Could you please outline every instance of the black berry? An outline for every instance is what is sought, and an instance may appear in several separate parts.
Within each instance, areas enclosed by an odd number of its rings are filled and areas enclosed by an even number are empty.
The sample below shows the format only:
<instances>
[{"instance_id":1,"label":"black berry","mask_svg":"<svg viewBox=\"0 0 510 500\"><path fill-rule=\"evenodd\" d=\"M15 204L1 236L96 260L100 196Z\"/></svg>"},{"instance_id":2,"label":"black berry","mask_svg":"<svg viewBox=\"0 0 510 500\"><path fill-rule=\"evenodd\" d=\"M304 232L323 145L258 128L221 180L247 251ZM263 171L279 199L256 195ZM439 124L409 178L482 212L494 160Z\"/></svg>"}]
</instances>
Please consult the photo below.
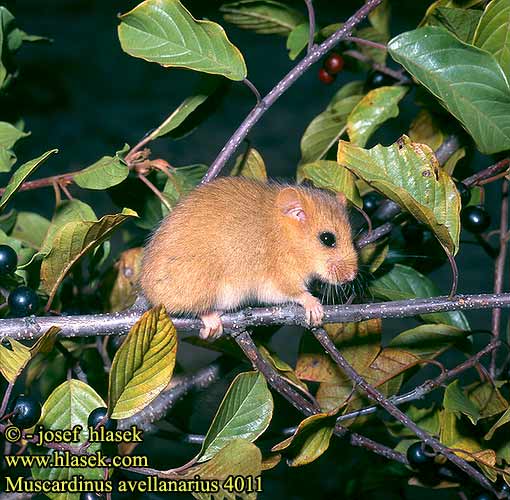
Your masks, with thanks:
<instances>
[{"instance_id":1,"label":"black berry","mask_svg":"<svg viewBox=\"0 0 510 500\"><path fill-rule=\"evenodd\" d=\"M472 496L472 500L496 500L496 497L491 493L486 491L484 492L479 493L473 497Z\"/></svg>"},{"instance_id":2,"label":"black berry","mask_svg":"<svg viewBox=\"0 0 510 500\"><path fill-rule=\"evenodd\" d=\"M455 184L461 198L462 207L463 206L467 206L471 198L471 191L464 183L460 182L456 182Z\"/></svg>"},{"instance_id":3,"label":"black berry","mask_svg":"<svg viewBox=\"0 0 510 500\"><path fill-rule=\"evenodd\" d=\"M98 500L104 498L103 496L97 493L93 492L82 492L80 495L80 500Z\"/></svg>"},{"instance_id":4,"label":"black berry","mask_svg":"<svg viewBox=\"0 0 510 500\"><path fill-rule=\"evenodd\" d=\"M19 317L27 316L33 314L37 310L38 304L38 298L36 293L30 288L25 286L21 286L9 292L8 303L10 310L12 316Z\"/></svg>"},{"instance_id":5,"label":"black berry","mask_svg":"<svg viewBox=\"0 0 510 500\"><path fill-rule=\"evenodd\" d=\"M40 403L29 397L24 395L19 395L14 401L9 412L13 414L9 418L12 424L22 429L31 427L37 423L41 415L41 407Z\"/></svg>"},{"instance_id":6,"label":"black berry","mask_svg":"<svg viewBox=\"0 0 510 500\"><path fill-rule=\"evenodd\" d=\"M408 448L407 453L407 458L409 463L411 467L418 469L422 469L430 466L434 463L434 459L435 453L430 447L421 442L418 442L413 444Z\"/></svg>"},{"instance_id":7,"label":"black berry","mask_svg":"<svg viewBox=\"0 0 510 500\"><path fill-rule=\"evenodd\" d=\"M435 240L434 236L432 232L426 225L414 222L410 222L401 228L401 231L407 245L412 248L418 248L422 247L431 243Z\"/></svg>"},{"instance_id":8,"label":"black berry","mask_svg":"<svg viewBox=\"0 0 510 500\"><path fill-rule=\"evenodd\" d=\"M368 216L372 215L376 211L380 204L382 197L376 192L368 192L363 198L363 209Z\"/></svg>"},{"instance_id":9,"label":"black berry","mask_svg":"<svg viewBox=\"0 0 510 500\"><path fill-rule=\"evenodd\" d=\"M323 68L331 75L335 75L341 72L344 66L344 60L342 56L336 53L331 53L327 58L324 63Z\"/></svg>"},{"instance_id":10,"label":"black berry","mask_svg":"<svg viewBox=\"0 0 510 500\"><path fill-rule=\"evenodd\" d=\"M366 85L367 89L371 90L377 88L384 86L390 86L394 84L395 80L390 76L385 74L378 71L373 71L369 73L367 78Z\"/></svg>"},{"instance_id":11,"label":"black berry","mask_svg":"<svg viewBox=\"0 0 510 500\"><path fill-rule=\"evenodd\" d=\"M489 228L491 220L490 216L482 207L478 206L466 206L461 212L461 220L463 227L474 234L478 234L483 232Z\"/></svg>"},{"instance_id":12,"label":"black berry","mask_svg":"<svg viewBox=\"0 0 510 500\"><path fill-rule=\"evenodd\" d=\"M93 410L90 414L88 418L87 425L95 428L103 419L107 413L107 408L103 407L100 407ZM117 421L108 417L103 424L104 428L108 431L114 431L117 427Z\"/></svg>"},{"instance_id":13,"label":"black berry","mask_svg":"<svg viewBox=\"0 0 510 500\"><path fill-rule=\"evenodd\" d=\"M510 498L510 485L508 485L504 479L500 476L497 481L495 487L496 489L500 491L500 493L504 495L504 498Z\"/></svg>"},{"instance_id":14,"label":"black berry","mask_svg":"<svg viewBox=\"0 0 510 500\"><path fill-rule=\"evenodd\" d=\"M4 275L13 273L16 269L17 265L17 261L18 261L16 252L8 245L0 245L0 275Z\"/></svg>"},{"instance_id":15,"label":"black berry","mask_svg":"<svg viewBox=\"0 0 510 500\"><path fill-rule=\"evenodd\" d=\"M335 80L335 76L327 72L324 68L320 68L318 75L320 81L325 84L327 85L331 84Z\"/></svg>"}]
</instances>

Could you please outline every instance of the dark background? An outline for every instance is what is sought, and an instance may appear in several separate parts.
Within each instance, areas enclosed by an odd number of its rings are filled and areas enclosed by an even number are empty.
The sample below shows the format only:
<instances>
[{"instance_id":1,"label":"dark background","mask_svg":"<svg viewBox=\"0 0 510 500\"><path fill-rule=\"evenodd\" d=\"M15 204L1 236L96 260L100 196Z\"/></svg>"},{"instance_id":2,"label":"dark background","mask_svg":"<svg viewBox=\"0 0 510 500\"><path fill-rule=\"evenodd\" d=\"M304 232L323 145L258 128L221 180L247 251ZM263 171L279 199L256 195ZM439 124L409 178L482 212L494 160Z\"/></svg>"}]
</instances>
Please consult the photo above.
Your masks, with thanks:
<instances>
[{"instance_id":1,"label":"dark background","mask_svg":"<svg viewBox=\"0 0 510 500\"><path fill-rule=\"evenodd\" d=\"M32 135L21 142L17 152L22 163L56 146L61 152L42 166L36 175L41 177L85 168L103 155L111 155L126 142L132 146L148 131L157 126L187 96L197 80L197 75L190 71L163 68L122 53L117 36L117 14L126 12L139 3L135 1L65 0L0 1L16 16L20 28L31 34L43 35L52 39L52 43L26 44L18 54L19 78L7 97L0 100L0 120L12 120L21 116ZM268 111L249 136L252 145L257 148L265 160L271 177L292 178L300 157L299 144L302 133L312 118L325 108L334 91L355 76L345 71L331 87L317 81L317 65L306 74ZM155 157L161 157L176 166L198 163L211 163L223 145L254 104L253 95L241 83L234 83L213 116L191 135L179 141L163 138L150 145ZM266 474L263 498L333 498L341 488L343 461L357 461L360 454L335 442L329 452L316 463L303 468L291 469L281 464L277 469ZM242 51L248 65L248 77L264 95L294 64L288 59L284 37L258 35L240 30L223 22L216 11L221 2L207 1L183 1L196 18L206 17L221 22L231 40ZM478 246L464 244L457 260L461 273L459 292L491 291L492 283L492 262ZM417 0L410 2L393 2L392 27L393 34L416 27L429 2ZM389 144L407 130L416 108L411 94L401 105L401 115L385 126L372 142ZM359 6L361 2L316 0L314 4L321 25L344 20ZM54 198L49 189L19 193L16 206L51 216ZM210 391L210 399L196 399L192 432L204 432L217 406L216 394L223 394L223 386ZM171 445L154 440L146 445L157 453L162 466L178 466L191 451L188 445ZM96 214L111 213L112 203L106 194L81 190L74 186L72 192L95 207ZM272 342L289 362L295 355L299 336L285 329ZM450 287L450 271L446 265L431 275L443 292L447 293ZM487 190L488 208L498 222L499 192L491 187ZM488 312L468 313L474 328L488 328L490 323ZM462 166L462 171L478 170L493 162L492 158L477 156L469 163ZM182 363L187 370L203 365L203 355L185 356ZM391 337L409 323L386 321L384 334ZM414 490L409 498L432 493ZM304 11L304 1L291 2ZM394 498L383 489L381 498ZM0 176L0 184L5 185L8 176ZM463 240L473 239L463 232Z\"/></svg>"}]
</instances>

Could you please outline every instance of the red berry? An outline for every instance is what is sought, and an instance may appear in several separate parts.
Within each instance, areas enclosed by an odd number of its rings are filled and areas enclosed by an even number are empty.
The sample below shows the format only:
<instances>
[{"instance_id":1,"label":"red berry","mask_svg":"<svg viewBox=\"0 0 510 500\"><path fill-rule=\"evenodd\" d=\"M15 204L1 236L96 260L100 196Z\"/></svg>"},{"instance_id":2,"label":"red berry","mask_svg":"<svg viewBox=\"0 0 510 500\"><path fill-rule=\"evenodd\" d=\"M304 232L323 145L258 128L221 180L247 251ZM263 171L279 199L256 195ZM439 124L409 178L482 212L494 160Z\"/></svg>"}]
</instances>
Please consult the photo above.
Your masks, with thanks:
<instances>
[{"instance_id":1,"label":"red berry","mask_svg":"<svg viewBox=\"0 0 510 500\"><path fill-rule=\"evenodd\" d=\"M335 80L335 76L330 74L323 68L321 68L318 73L319 79L322 83L329 85L330 84Z\"/></svg>"},{"instance_id":2,"label":"red berry","mask_svg":"<svg viewBox=\"0 0 510 500\"><path fill-rule=\"evenodd\" d=\"M336 53L331 53L327 58L324 63L324 67L330 75L335 75L341 72L344 66L344 60L342 56Z\"/></svg>"}]
</instances>

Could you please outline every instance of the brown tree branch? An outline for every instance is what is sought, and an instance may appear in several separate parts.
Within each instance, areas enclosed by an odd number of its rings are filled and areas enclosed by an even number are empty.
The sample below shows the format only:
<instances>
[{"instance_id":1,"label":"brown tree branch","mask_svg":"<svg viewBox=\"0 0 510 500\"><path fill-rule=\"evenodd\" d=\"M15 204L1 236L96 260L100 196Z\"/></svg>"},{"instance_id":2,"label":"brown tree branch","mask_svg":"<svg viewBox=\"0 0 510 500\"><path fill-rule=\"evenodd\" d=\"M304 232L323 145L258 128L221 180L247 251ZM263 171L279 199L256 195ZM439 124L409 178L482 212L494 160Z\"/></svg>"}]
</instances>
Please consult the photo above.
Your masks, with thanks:
<instances>
[{"instance_id":1,"label":"brown tree branch","mask_svg":"<svg viewBox=\"0 0 510 500\"><path fill-rule=\"evenodd\" d=\"M269 384L298 410L306 416L310 416L321 412L321 408L305 399L291 387L289 383L275 371L271 365L265 360L258 350L250 335L247 331L243 331L233 336L235 340L244 353L251 362L254 368L262 373ZM389 448L366 437L350 431L337 422L334 429L334 433L336 436L348 439L351 445L362 447L377 454L389 459L398 461L406 464L407 460L404 455Z\"/></svg>"},{"instance_id":2,"label":"brown tree branch","mask_svg":"<svg viewBox=\"0 0 510 500\"><path fill-rule=\"evenodd\" d=\"M433 450L442 455L489 491L496 495L499 495L493 488L491 482L482 474L457 455L415 424L411 419L381 393L373 387L350 365L337 348L325 330L321 328L312 329L312 332L325 350L332 358L339 367L353 383L355 387L359 387L371 400L375 402L399 422L409 429L427 445L431 447Z\"/></svg>"},{"instance_id":3,"label":"brown tree branch","mask_svg":"<svg viewBox=\"0 0 510 500\"><path fill-rule=\"evenodd\" d=\"M449 380L456 377L465 371L477 365L482 357L487 354L493 352L502 344L498 341L490 343L485 347L467 360L453 368L449 370L444 370L439 376L434 379L430 379L407 393L401 395L388 398L390 402L396 405L400 405L421 399L427 394L439 387ZM369 415L375 413L380 408L376 405L374 405L344 414L338 417L337 422L341 422Z\"/></svg>"},{"instance_id":4,"label":"brown tree branch","mask_svg":"<svg viewBox=\"0 0 510 500\"><path fill-rule=\"evenodd\" d=\"M202 180L202 183L209 182L217 176L230 158L235 152L243 140L254 126L268 109L273 105L280 96L294 84L314 63L318 61L341 41L351 34L354 28L372 11L380 4L382 0L369 0L341 26L342 27L318 46L314 46L309 52L250 112L238 128L229 139L212 164Z\"/></svg>"},{"instance_id":5,"label":"brown tree branch","mask_svg":"<svg viewBox=\"0 0 510 500\"><path fill-rule=\"evenodd\" d=\"M500 238L500 242L498 255L495 261L494 270L494 293L501 293L503 289L504 274L507 252L507 243L506 236L508 231L509 187L508 181L504 180L502 184L501 198L501 209L499 234ZM494 341L499 338L500 331L501 315L502 311L499 307L492 310L492 323L491 330ZM496 375L496 366L497 350L492 352L490 366L490 376L494 379Z\"/></svg>"}]
</instances>

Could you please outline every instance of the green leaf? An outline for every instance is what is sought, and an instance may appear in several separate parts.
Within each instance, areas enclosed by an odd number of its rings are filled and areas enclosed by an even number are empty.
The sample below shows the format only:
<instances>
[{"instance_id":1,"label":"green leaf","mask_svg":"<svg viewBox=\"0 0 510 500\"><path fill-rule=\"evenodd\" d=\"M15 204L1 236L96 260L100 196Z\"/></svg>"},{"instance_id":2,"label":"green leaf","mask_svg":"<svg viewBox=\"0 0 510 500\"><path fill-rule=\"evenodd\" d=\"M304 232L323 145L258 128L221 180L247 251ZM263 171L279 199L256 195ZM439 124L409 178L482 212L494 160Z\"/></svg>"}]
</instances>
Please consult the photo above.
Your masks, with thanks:
<instances>
[{"instance_id":1,"label":"green leaf","mask_svg":"<svg viewBox=\"0 0 510 500\"><path fill-rule=\"evenodd\" d=\"M338 163L346 167L372 187L405 208L419 221L429 226L445 249L455 256L459 247L461 202L459 194L451 177L441 169L432 150L426 145L413 143L406 135L389 147L378 145L371 149L366 150L341 140L338 149Z\"/></svg>"},{"instance_id":2,"label":"green leaf","mask_svg":"<svg viewBox=\"0 0 510 500\"><path fill-rule=\"evenodd\" d=\"M267 176L266 167L263 159L259 152L254 148L250 147L246 152L238 156L231 172L232 176L240 176L267 181Z\"/></svg>"},{"instance_id":3,"label":"green leaf","mask_svg":"<svg viewBox=\"0 0 510 500\"><path fill-rule=\"evenodd\" d=\"M0 200L0 210L4 208L11 198L21 186L25 179L44 161L52 154L58 152L58 149L53 149L34 159L20 166L13 174L8 183Z\"/></svg>"},{"instance_id":4,"label":"green leaf","mask_svg":"<svg viewBox=\"0 0 510 500\"><path fill-rule=\"evenodd\" d=\"M387 54L387 50L383 50L377 47L368 46L364 44L357 44L360 51L366 56L376 63L384 65L386 61ZM363 39L385 45L388 40L387 36L372 27L366 27L356 31L356 36Z\"/></svg>"},{"instance_id":5,"label":"green leaf","mask_svg":"<svg viewBox=\"0 0 510 500\"><path fill-rule=\"evenodd\" d=\"M220 79L217 77L207 76L203 76L200 81L193 95L187 98L175 109L173 113L166 118L155 130L150 133L149 138L152 140L164 136L177 128L199 107L217 90L220 84Z\"/></svg>"},{"instance_id":6,"label":"green leaf","mask_svg":"<svg viewBox=\"0 0 510 500\"><path fill-rule=\"evenodd\" d=\"M68 223L82 221L96 221L96 215L91 207L88 204L76 199L64 201L56 207L56 210L41 246L40 253L44 255L48 254L52 247L55 236L62 227Z\"/></svg>"},{"instance_id":7,"label":"green leaf","mask_svg":"<svg viewBox=\"0 0 510 500\"><path fill-rule=\"evenodd\" d=\"M170 170L170 177L168 177L162 193L168 201L171 207L174 207L180 199L191 191L198 184L205 174L208 166L199 164L197 165L193 165L175 168Z\"/></svg>"},{"instance_id":8,"label":"green leaf","mask_svg":"<svg viewBox=\"0 0 510 500\"><path fill-rule=\"evenodd\" d=\"M91 251L109 237L118 226L130 218L137 217L137 213L129 209L124 209L121 214L106 215L99 220L91 221L70 222L59 228L54 236L51 249L41 263L41 287L49 296L48 305L50 305L59 286L66 275L77 261L87 253Z\"/></svg>"},{"instance_id":9,"label":"green leaf","mask_svg":"<svg viewBox=\"0 0 510 500\"><path fill-rule=\"evenodd\" d=\"M294 61L296 58L307 45L309 40L310 34L310 26L308 22L297 25L289 34L286 43L286 47L289 52L289 58Z\"/></svg>"},{"instance_id":10,"label":"green leaf","mask_svg":"<svg viewBox=\"0 0 510 500\"><path fill-rule=\"evenodd\" d=\"M383 0L380 5L375 8L368 16L369 21L374 28L385 37L385 41L389 40L390 32L390 12L391 8L389 0Z\"/></svg>"},{"instance_id":11,"label":"green leaf","mask_svg":"<svg viewBox=\"0 0 510 500\"><path fill-rule=\"evenodd\" d=\"M0 122L0 147L9 149L13 147L18 140L22 138L30 135L30 133L23 132L11 124L7 122Z\"/></svg>"},{"instance_id":12,"label":"green leaf","mask_svg":"<svg viewBox=\"0 0 510 500\"><path fill-rule=\"evenodd\" d=\"M371 136L377 129L380 125L389 119L398 116L399 112L398 104L407 92L407 88L400 86L392 86L390 87L381 87L370 91L358 102L348 117L347 122L347 132L352 143L364 147Z\"/></svg>"},{"instance_id":13,"label":"green leaf","mask_svg":"<svg viewBox=\"0 0 510 500\"><path fill-rule=\"evenodd\" d=\"M13 151L2 147L0 147L0 173L5 173L10 172L12 167L16 162L17 158Z\"/></svg>"},{"instance_id":14,"label":"green leaf","mask_svg":"<svg viewBox=\"0 0 510 500\"><path fill-rule=\"evenodd\" d=\"M467 388L467 394L469 398L479 410L480 414L480 419L490 418L503 412L508 408L509 404L495 385L490 382L479 382Z\"/></svg>"},{"instance_id":15,"label":"green leaf","mask_svg":"<svg viewBox=\"0 0 510 500\"><path fill-rule=\"evenodd\" d=\"M487 6L484 11L477 28L473 40L474 45L492 54L499 63L507 77L510 77L510 3L506 0L492 0Z\"/></svg>"},{"instance_id":16,"label":"green leaf","mask_svg":"<svg viewBox=\"0 0 510 500\"><path fill-rule=\"evenodd\" d=\"M344 193L348 200L360 208L364 205L355 182L355 177L351 172L334 161L320 160L313 162L298 166L297 175L297 179L299 183L306 179L310 180L315 187L332 190L332 191Z\"/></svg>"},{"instance_id":17,"label":"green leaf","mask_svg":"<svg viewBox=\"0 0 510 500\"><path fill-rule=\"evenodd\" d=\"M378 298L389 300L404 300L414 298L427 298L439 295L439 290L431 280L414 269L397 263L389 272L378 278L370 284L370 291ZM433 313L420 316L423 320L435 323L449 325L468 332L470 328L468 321L460 310L446 313Z\"/></svg>"},{"instance_id":18,"label":"green leaf","mask_svg":"<svg viewBox=\"0 0 510 500\"><path fill-rule=\"evenodd\" d=\"M457 380L448 385L445 391L443 402L443 405L445 409L451 412L458 412L467 416L475 426L480 416L480 413L477 407L467 396L459 386L459 381Z\"/></svg>"},{"instance_id":19,"label":"green leaf","mask_svg":"<svg viewBox=\"0 0 510 500\"><path fill-rule=\"evenodd\" d=\"M307 385L297 377L293 368L279 357L276 353L270 352L267 348L262 345L257 345L259 351L262 355L275 370L291 384L303 391L309 392L308 391Z\"/></svg>"},{"instance_id":20,"label":"green leaf","mask_svg":"<svg viewBox=\"0 0 510 500\"><path fill-rule=\"evenodd\" d=\"M74 178L75 183L82 188L98 190L103 190L118 185L128 177L129 173L129 168L123 160L117 156L103 156L100 160L79 172Z\"/></svg>"},{"instance_id":21,"label":"green leaf","mask_svg":"<svg viewBox=\"0 0 510 500\"><path fill-rule=\"evenodd\" d=\"M271 420L273 412L273 400L263 375L257 372L248 372L240 374L235 378L224 397L204 440L199 456L199 462L207 461L214 456L232 440L240 438L253 441L259 437L267 428Z\"/></svg>"},{"instance_id":22,"label":"green leaf","mask_svg":"<svg viewBox=\"0 0 510 500\"><path fill-rule=\"evenodd\" d=\"M389 344L390 347L399 348L426 359L432 359L451 347L458 344L463 351L470 351L471 343L465 340L468 333L461 329L450 325L440 324L428 324L419 326L401 333L392 339Z\"/></svg>"},{"instance_id":23,"label":"green leaf","mask_svg":"<svg viewBox=\"0 0 510 500\"><path fill-rule=\"evenodd\" d=\"M12 230L11 237L18 239L25 245L33 248L39 250L50 226L50 222L45 218L34 212L19 212L17 216L15 224Z\"/></svg>"},{"instance_id":24,"label":"green leaf","mask_svg":"<svg viewBox=\"0 0 510 500\"><path fill-rule=\"evenodd\" d=\"M463 43L443 28L435 27L425 27L401 34L391 40L388 45L391 56L418 80L423 85L438 98L443 105L461 122L474 139L480 152L485 154L496 153L510 148L510 89L506 76L495 58L484 50Z\"/></svg>"},{"instance_id":25,"label":"green leaf","mask_svg":"<svg viewBox=\"0 0 510 500\"><path fill-rule=\"evenodd\" d=\"M127 418L137 413L150 403L166 388L170 381L174 370L177 348L177 332L164 307L160 306L145 312L131 329L126 339L115 355L110 373L109 383L108 406L109 414L116 419Z\"/></svg>"},{"instance_id":26,"label":"green leaf","mask_svg":"<svg viewBox=\"0 0 510 500\"><path fill-rule=\"evenodd\" d=\"M99 407L104 407L105 403L92 387L78 380L73 379L63 383L54 390L44 403L40 423L46 430L53 430L72 429L76 426L82 427L79 437L79 443L72 444L77 448L88 439L87 422L90 412ZM84 480L91 480L100 481L104 480L104 468L98 467L79 467L69 468L65 467L41 468L34 466L30 469L34 478L40 480L71 480L73 476L82 475ZM60 493L50 492L46 494L53 500L76 500L77 494L68 492ZM87 450L88 453L96 453L100 447L100 443L92 443ZM41 448L33 448L34 453L41 454ZM48 454L60 452L49 449Z\"/></svg>"},{"instance_id":27,"label":"green leaf","mask_svg":"<svg viewBox=\"0 0 510 500\"><path fill-rule=\"evenodd\" d=\"M272 447L271 452L280 451L292 446L298 449L297 453L290 459L287 462L289 466L294 467L309 464L318 458L328 449L331 438L333 434L335 423L331 415L324 413L320 413L311 416L301 421L295 432L288 438Z\"/></svg>"},{"instance_id":28,"label":"green leaf","mask_svg":"<svg viewBox=\"0 0 510 500\"><path fill-rule=\"evenodd\" d=\"M303 14L283 3L270 0L243 0L222 5L219 9L223 14L226 21L236 25L240 28L252 30L260 34L272 34L287 35L295 28L306 20Z\"/></svg>"},{"instance_id":29,"label":"green leaf","mask_svg":"<svg viewBox=\"0 0 510 500\"><path fill-rule=\"evenodd\" d=\"M259 448L255 445L243 439L235 439L230 442L209 461L187 469L175 478L181 480L196 480L196 476L203 480L209 480L213 479L219 482L219 491L214 492L212 487L209 492L202 493L195 491L191 493L197 500L235 500L239 498L246 500L256 500L257 492L244 492L240 489L235 488L235 478L241 477L248 483L247 477L252 476L254 486L256 478L260 476L262 468L262 457ZM231 482L227 482L230 477Z\"/></svg>"},{"instance_id":30,"label":"green leaf","mask_svg":"<svg viewBox=\"0 0 510 500\"><path fill-rule=\"evenodd\" d=\"M179 0L147 0L120 17L121 21L118 32L122 49L130 55L154 62L166 67L182 67L207 73L222 75L232 80L243 80L247 74L245 62L241 53L228 39L222 27L214 22L196 20Z\"/></svg>"},{"instance_id":31,"label":"green leaf","mask_svg":"<svg viewBox=\"0 0 510 500\"><path fill-rule=\"evenodd\" d=\"M341 136L346 132L347 118L356 105L361 100L362 96L358 94L348 96L338 99L325 110L314 118L307 127L301 139L301 164L309 163L323 158L333 145L335 145Z\"/></svg>"},{"instance_id":32,"label":"green leaf","mask_svg":"<svg viewBox=\"0 0 510 500\"><path fill-rule=\"evenodd\" d=\"M453 34L462 41L466 43L471 43L481 16L481 12L477 10L452 7L438 7L432 12L427 21L429 25L443 27Z\"/></svg>"},{"instance_id":33,"label":"green leaf","mask_svg":"<svg viewBox=\"0 0 510 500\"><path fill-rule=\"evenodd\" d=\"M509 422L510 422L510 408L505 411L505 412L492 426L484 437L485 440L489 440L492 439L494 434L496 430Z\"/></svg>"}]
</instances>

